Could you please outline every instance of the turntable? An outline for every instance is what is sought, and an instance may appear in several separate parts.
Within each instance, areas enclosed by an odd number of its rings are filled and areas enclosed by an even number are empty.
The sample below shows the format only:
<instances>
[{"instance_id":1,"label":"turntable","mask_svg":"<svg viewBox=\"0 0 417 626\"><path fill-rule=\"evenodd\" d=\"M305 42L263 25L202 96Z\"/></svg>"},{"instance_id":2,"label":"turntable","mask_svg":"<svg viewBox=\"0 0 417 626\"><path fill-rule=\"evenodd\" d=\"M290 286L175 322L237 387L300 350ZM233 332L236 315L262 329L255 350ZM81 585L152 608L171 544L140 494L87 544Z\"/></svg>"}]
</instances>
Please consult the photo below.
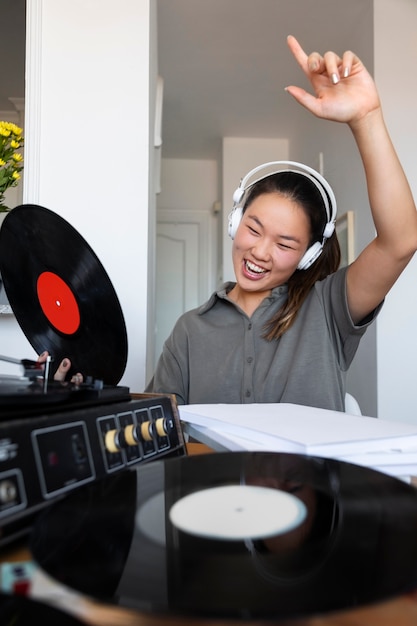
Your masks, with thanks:
<instances>
[{"instance_id":1,"label":"turntable","mask_svg":"<svg viewBox=\"0 0 417 626\"><path fill-rule=\"evenodd\" d=\"M49 354L45 365L26 359L21 360L1 355L1 360L16 368L16 374L0 377L0 546L28 530L37 511L68 492L112 474L161 457L185 455L186 450L174 396L130 393L129 389L118 384L124 372L127 360L127 335L123 314L115 291L103 266L89 245L69 223L48 209L35 205L21 205L6 215L0 233L0 271L7 296L18 323L37 354L47 350ZM64 357L70 358L72 365L67 381L59 382L52 379L55 369ZM83 374L84 382L77 384L69 382L75 371Z\"/></svg>"},{"instance_id":2,"label":"turntable","mask_svg":"<svg viewBox=\"0 0 417 626\"><path fill-rule=\"evenodd\" d=\"M340 461L287 453L226 452L162 460L107 478L76 491L42 512L35 521L30 538L31 551L41 568L56 581L110 608L118 607L150 616L152 624L165 623L164 619L178 619L180 623L195 624L212 620L279 623L286 620L321 616L311 624L344 624L377 623L340 617L340 611L373 605L417 588L417 491L408 484L376 471ZM405 620L385 623L414 624Z\"/></svg>"}]
</instances>

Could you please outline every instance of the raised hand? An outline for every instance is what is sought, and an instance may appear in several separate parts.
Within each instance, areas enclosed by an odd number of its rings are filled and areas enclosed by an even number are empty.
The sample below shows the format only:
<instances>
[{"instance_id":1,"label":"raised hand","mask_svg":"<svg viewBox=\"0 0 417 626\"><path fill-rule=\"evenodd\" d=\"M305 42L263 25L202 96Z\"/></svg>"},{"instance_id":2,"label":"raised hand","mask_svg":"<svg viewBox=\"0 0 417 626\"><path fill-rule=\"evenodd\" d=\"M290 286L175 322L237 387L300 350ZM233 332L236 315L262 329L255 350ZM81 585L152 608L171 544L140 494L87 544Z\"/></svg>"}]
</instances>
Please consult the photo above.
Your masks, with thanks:
<instances>
[{"instance_id":1,"label":"raised hand","mask_svg":"<svg viewBox=\"0 0 417 626\"><path fill-rule=\"evenodd\" d=\"M294 36L289 36L286 41L294 57L312 85L314 95L297 86L289 86L285 89L303 106L319 118L352 124L359 122L368 113L381 108L378 94L374 81L361 61L352 51L345 51L341 58L337 53L330 51L323 53L313 52L307 55Z\"/></svg>"}]
</instances>

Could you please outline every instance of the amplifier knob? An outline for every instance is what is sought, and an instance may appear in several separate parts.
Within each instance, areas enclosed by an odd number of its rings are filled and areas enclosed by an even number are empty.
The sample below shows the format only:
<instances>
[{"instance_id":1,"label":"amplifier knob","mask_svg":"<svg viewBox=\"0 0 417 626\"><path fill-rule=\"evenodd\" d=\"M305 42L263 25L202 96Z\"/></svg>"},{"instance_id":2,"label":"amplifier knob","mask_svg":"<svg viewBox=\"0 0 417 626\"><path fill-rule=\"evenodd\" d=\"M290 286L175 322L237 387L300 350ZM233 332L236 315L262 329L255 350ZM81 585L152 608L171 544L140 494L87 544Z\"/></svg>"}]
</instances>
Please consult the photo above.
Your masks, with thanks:
<instances>
[{"instance_id":1,"label":"amplifier knob","mask_svg":"<svg viewBox=\"0 0 417 626\"><path fill-rule=\"evenodd\" d=\"M118 430L114 429L106 432L105 437L105 446L108 452L115 453L119 452L124 446L125 448L126 442L125 437L123 431Z\"/></svg>"},{"instance_id":2,"label":"amplifier knob","mask_svg":"<svg viewBox=\"0 0 417 626\"><path fill-rule=\"evenodd\" d=\"M141 441L152 441L154 430L154 426L151 421L142 422L140 425L134 425L132 424L125 427L124 432L124 439L127 446L135 446Z\"/></svg>"},{"instance_id":3,"label":"amplifier knob","mask_svg":"<svg viewBox=\"0 0 417 626\"><path fill-rule=\"evenodd\" d=\"M166 436L168 432L167 423L167 422L165 418L160 418L155 421L155 423L156 431L159 436Z\"/></svg>"},{"instance_id":4,"label":"amplifier knob","mask_svg":"<svg viewBox=\"0 0 417 626\"><path fill-rule=\"evenodd\" d=\"M136 446L138 443L138 436L137 427L133 424L129 424L131 425L126 426L124 431L125 437L126 442L128 446Z\"/></svg>"},{"instance_id":5,"label":"amplifier knob","mask_svg":"<svg viewBox=\"0 0 417 626\"><path fill-rule=\"evenodd\" d=\"M151 441L153 437L153 423L150 421L146 421L141 424L141 435L144 441Z\"/></svg>"}]
</instances>

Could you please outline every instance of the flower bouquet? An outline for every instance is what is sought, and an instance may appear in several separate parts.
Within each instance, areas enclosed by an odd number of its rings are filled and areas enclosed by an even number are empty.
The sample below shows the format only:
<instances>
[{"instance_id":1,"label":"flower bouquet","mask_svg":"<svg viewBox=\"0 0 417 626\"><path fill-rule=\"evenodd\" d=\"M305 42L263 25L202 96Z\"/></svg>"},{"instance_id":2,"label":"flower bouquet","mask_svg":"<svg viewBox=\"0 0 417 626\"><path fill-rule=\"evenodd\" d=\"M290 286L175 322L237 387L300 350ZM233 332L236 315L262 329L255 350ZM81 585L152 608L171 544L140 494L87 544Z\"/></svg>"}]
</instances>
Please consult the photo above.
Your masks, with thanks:
<instances>
[{"instance_id":1,"label":"flower bouquet","mask_svg":"<svg viewBox=\"0 0 417 626\"><path fill-rule=\"evenodd\" d=\"M20 173L23 169L23 156L18 150L23 147L24 139L22 135L22 129L13 123L0 121L0 213L9 211L11 209L5 205L5 192L8 188L16 186L21 177Z\"/></svg>"}]
</instances>

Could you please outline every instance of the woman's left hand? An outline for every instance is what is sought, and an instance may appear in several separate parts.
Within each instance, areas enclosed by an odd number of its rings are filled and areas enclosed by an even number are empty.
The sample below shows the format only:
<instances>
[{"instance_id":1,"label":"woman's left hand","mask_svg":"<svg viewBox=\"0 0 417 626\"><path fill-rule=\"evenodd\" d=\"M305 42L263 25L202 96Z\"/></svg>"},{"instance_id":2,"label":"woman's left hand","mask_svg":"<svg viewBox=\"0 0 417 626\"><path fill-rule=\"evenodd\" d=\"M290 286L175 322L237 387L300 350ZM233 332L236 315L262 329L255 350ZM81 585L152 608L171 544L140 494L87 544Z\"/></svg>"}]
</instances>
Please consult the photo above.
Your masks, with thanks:
<instances>
[{"instance_id":1,"label":"woman's left hand","mask_svg":"<svg viewBox=\"0 0 417 626\"><path fill-rule=\"evenodd\" d=\"M314 91L314 96L298 86L289 86L285 89L303 106L319 118L348 123L356 123L369 113L380 108L380 102L377 90L373 79L359 58L351 51L345 51L341 58L336 52L328 51L322 55L316 51L307 55L294 36L289 36L286 41L293 55L310 82Z\"/></svg>"}]
</instances>

